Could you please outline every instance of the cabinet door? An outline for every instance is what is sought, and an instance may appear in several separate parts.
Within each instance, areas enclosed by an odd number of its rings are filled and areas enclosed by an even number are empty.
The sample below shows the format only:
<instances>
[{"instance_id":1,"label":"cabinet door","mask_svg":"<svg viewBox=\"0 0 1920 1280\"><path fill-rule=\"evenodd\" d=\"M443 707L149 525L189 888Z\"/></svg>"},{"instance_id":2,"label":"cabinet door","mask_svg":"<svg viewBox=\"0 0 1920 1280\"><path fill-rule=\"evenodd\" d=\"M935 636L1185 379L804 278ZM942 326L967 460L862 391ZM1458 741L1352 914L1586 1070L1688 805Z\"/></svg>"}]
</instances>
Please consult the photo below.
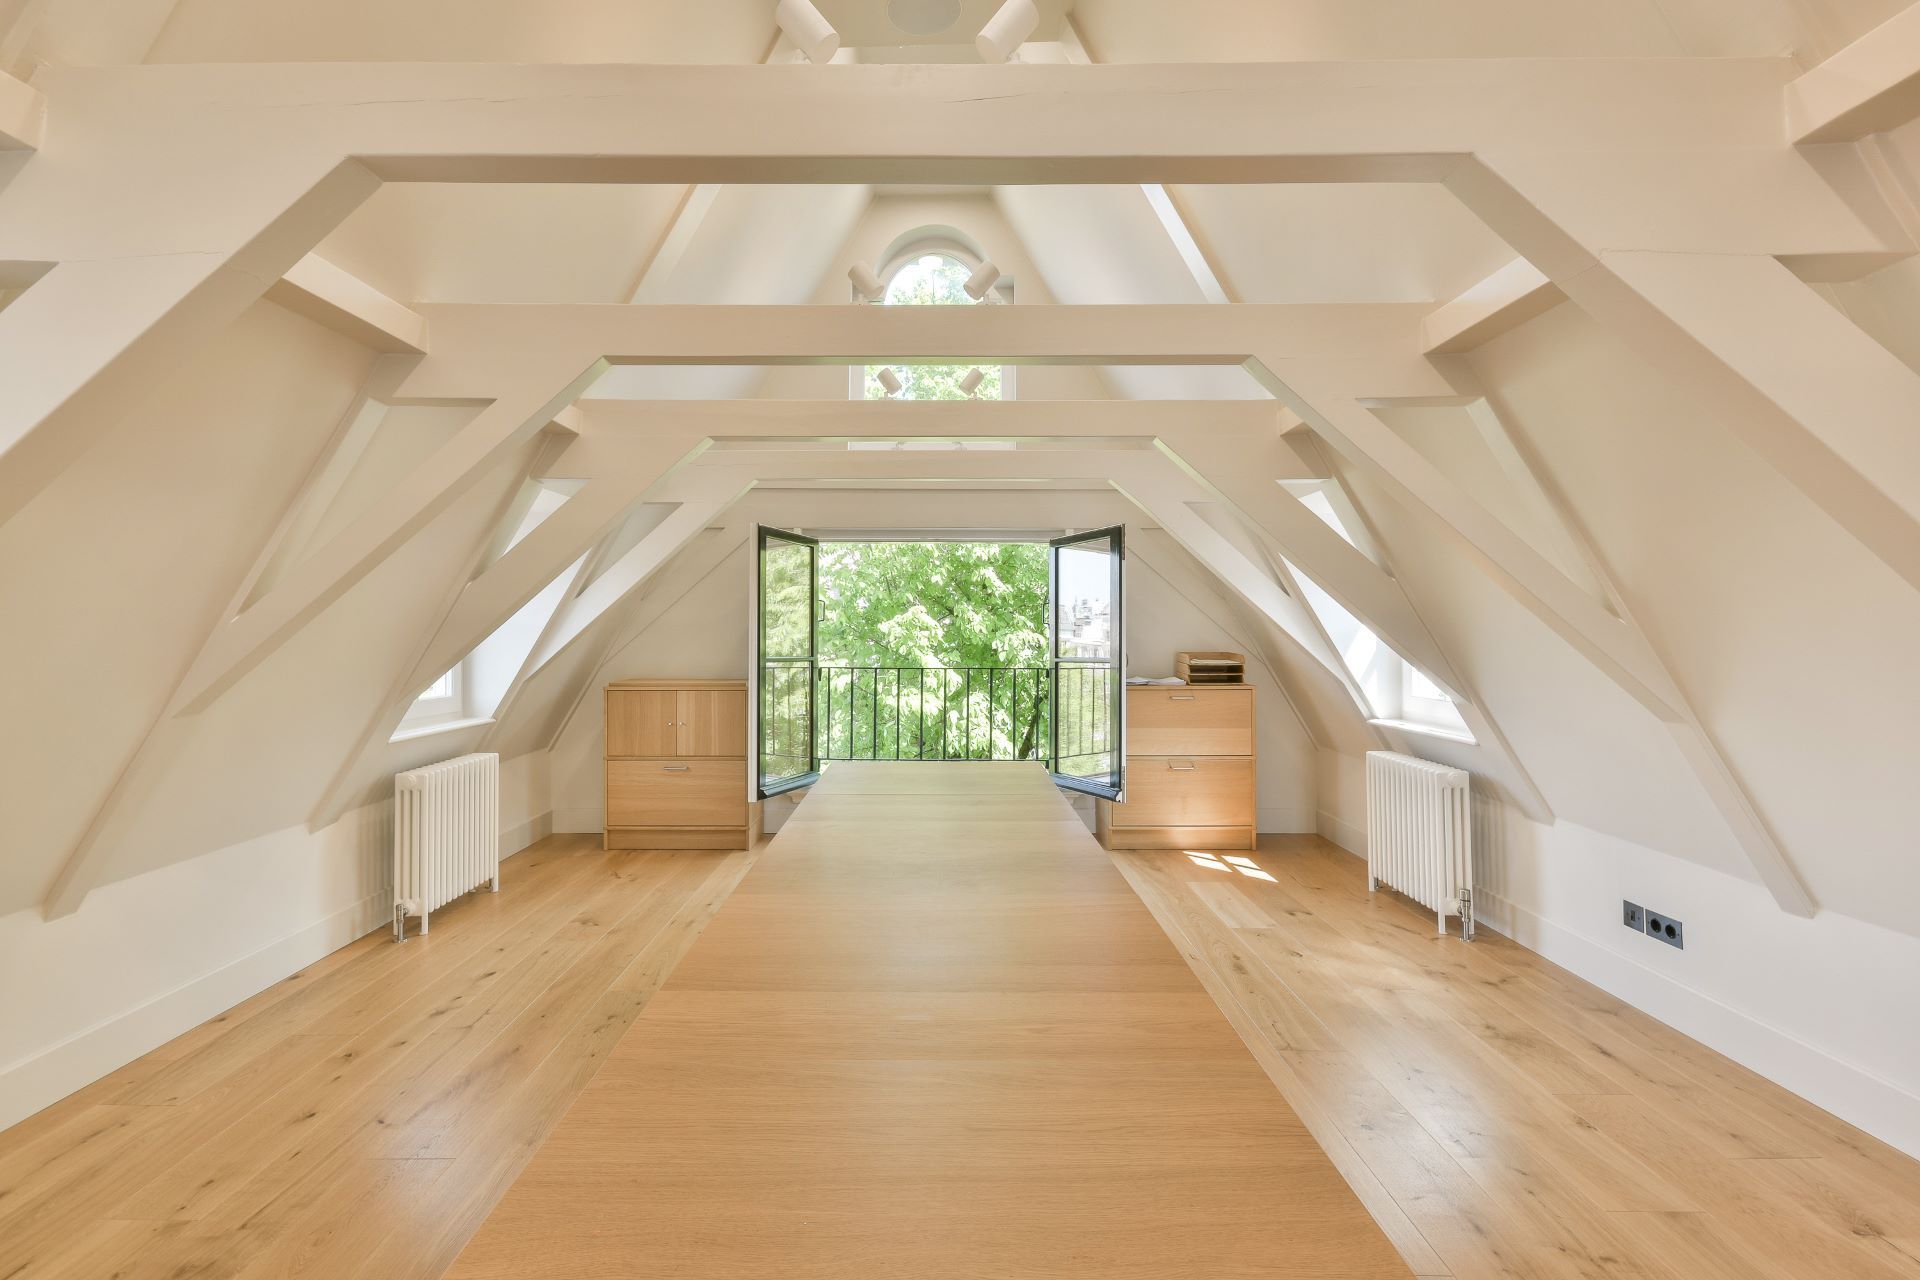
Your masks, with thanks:
<instances>
[{"instance_id":1,"label":"cabinet door","mask_svg":"<svg viewBox=\"0 0 1920 1280\"><path fill-rule=\"evenodd\" d=\"M607 697L606 753L610 757L656 757L673 755L678 752L679 689L610 689Z\"/></svg>"},{"instance_id":2,"label":"cabinet door","mask_svg":"<svg viewBox=\"0 0 1920 1280\"><path fill-rule=\"evenodd\" d=\"M687 689L679 692L677 705L678 735L677 753L685 756L745 758L746 754L746 693L744 689Z\"/></svg>"}]
</instances>

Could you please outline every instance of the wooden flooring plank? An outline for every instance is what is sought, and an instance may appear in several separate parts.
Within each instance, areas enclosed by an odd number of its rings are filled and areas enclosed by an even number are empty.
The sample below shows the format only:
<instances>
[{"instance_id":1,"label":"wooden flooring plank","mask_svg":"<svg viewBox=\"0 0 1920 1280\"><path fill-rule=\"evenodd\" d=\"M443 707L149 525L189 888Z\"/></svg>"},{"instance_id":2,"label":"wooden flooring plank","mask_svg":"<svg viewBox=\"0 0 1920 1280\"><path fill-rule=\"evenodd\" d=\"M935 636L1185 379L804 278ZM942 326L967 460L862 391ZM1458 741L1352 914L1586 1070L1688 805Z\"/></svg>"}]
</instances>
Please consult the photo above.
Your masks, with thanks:
<instances>
[{"instance_id":1,"label":"wooden flooring plank","mask_svg":"<svg viewBox=\"0 0 1920 1280\"><path fill-rule=\"evenodd\" d=\"M803 1241L845 1232L852 1268L802 1265L782 1275L942 1274L958 1252L992 1273L1187 1277L1248 1186L1268 1208L1300 1174L1284 1153L1310 1134L1309 1165L1330 1163L1412 1273L1461 1277L1623 1276L1673 1280L1920 1280L1920 1165L1491 932L1470 945L1435 935L1429 914L1390 894L1368 895L1360 862L1316 837L1268 838L1249 855L1134 852L1050 859L1081 827L1047 813L1052 789L1016 765L1019 804L977 828L962 821L971 765L844 775L841 802L802 805L771 858L750 853L605 853L596 837L557 836L509 862L503 893L474 895L437 914L432 932L398 947L372 934L0 1134L0 1276L7 1280L257 1280L287 1276L437 1280L543 1148L569 1149L563 1118L597 1078L624 1093L665 1065L664 1044L641 1048L655 1018L678 1046L660 1092L683 1112L650 1130L616 1114L622 1144L665 1148L596 1164L595 1179L657 1190L671 1173L691 1208L676 1232L629 1232L618 1243L649 1258L750 1271L758 1262L722 1209L743 1185L760 1197L767 1222ZM792 1128L688 1122L700 1097L745 1100L782 1089L854 1130L880 1101L910 1114L891 1134L951 1156L932 1177L903 1164L884 1142L839 1139L823 1158ZM1037 1224L1062 1222L1087 1195L1135 1219L1092 1258L1063 1259ZM1238 1130L1194 1145L1159 1177L1099 1178L1127 1138L1171 1148L1183 1128L1223 1129L1230 1116ZM975 1105L1006 1092L1004 1168L977 1160L944 1100ZM1059 1082L1079 1075L1124 1116L1076 1152L1059 1149L1093 1111ZM925 793L942 820L903 842L861 843L861 832L916 808ZM967 1211L1028 1177L1048 1183L1002 1228ZM1227 1107L1255 1078L1287 1099L1296 1125ZM895 1251L869 1222L921 1214L926 1237ZM1112 934L1139 901L1166 942L1161 964L1138 929ZM705 962L706 943L764 946L767 963ZM812 987L773 970L813 962L830 978ZM769 914L783 902L815 923L801 929ZM945 964L971 978L919 990ZM1303 1267L1346 1265L1306 1248ZM529 1274L554 1274L550 1258L525 1258Z\"/></svg>"},{"instance_id":2,"label":"wooden flooring plank","mask_svg":"<svg viewBox=\"0 0 1920 1280\"><path fill-rule=\"evenodd\" d=\"M454 1278L522 1276L541 1268L609 1275L634 1266L691 1280L704 1276L1405 1276L1408 1272L1326 1156L1207 997L1195 975L1036 766L930 769L909 765L835 765L774 840L455 1264ZM924 892L959 865L955 893Z\"/></svg>"}]
</instances>

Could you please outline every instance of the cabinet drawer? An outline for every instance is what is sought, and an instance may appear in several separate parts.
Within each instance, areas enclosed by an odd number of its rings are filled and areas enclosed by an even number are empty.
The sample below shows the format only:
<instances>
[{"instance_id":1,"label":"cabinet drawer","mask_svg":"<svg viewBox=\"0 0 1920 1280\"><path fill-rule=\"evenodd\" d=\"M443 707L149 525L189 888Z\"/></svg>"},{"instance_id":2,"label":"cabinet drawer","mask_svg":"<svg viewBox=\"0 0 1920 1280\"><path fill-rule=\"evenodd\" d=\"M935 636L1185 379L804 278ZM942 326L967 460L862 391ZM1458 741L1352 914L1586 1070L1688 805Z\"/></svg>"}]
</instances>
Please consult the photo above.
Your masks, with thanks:
<instances>
[{"instance_id":1,"label":"cabinet drawer","mask_svg":"<svg viewBox=\"0 0 1920 1280\"><path fill-rule=\"evenodd\" d=\"M1127 746L1130 755L1201 755L1236 756L1253 754L1253 689L1245 687L1222 688L1147 686L1133 686L1127 691Z\"/></svg>"},{"instance_id":2,"label":"cabinet drawer","mask_svg":"<svg viewBox=\"0 0 1920 1280\"><path fill-rule=\"evenodd\" d=\"M614 827L680 826L695 827L740 827L747 822L746 761L690 758L608 760L607 764L607 826Z\"/></svg>"},{"instance_id":3,"label":"cabinet drawer","mask_svg":"<svg viewBox=\"0 0 1920 1280\"><path fill-rule=\"evenodd\" d=\"M1110 824L1115 827L1251 827L1255 820L1255 771L1252 757L1162 756L1129 755L1126 780L1126 803L1111 807Z\"/></svg>"}]
</instances>

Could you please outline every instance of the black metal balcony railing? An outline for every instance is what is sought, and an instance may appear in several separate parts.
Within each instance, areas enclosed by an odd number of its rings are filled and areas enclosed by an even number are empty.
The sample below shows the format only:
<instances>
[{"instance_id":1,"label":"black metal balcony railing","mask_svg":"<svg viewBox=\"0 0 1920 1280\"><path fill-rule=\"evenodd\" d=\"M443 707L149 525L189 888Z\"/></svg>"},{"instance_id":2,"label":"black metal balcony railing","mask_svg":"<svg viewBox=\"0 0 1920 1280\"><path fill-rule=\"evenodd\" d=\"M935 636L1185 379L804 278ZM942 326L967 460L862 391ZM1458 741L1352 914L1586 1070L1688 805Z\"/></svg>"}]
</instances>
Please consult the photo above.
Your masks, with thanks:
<instances>
[{"instance_id":1,"label":"black metal balcony railing","mask_svg":"<svg viewBox=\"0 0 1920 1280\"><path fill-rule=\"evenodd\" d=\"M821 665L816 683L814 712L820 758L828 760L1044 760L1049 750L1049 671L1043 667L935 668Z\"/></svg>"}]
</instances>

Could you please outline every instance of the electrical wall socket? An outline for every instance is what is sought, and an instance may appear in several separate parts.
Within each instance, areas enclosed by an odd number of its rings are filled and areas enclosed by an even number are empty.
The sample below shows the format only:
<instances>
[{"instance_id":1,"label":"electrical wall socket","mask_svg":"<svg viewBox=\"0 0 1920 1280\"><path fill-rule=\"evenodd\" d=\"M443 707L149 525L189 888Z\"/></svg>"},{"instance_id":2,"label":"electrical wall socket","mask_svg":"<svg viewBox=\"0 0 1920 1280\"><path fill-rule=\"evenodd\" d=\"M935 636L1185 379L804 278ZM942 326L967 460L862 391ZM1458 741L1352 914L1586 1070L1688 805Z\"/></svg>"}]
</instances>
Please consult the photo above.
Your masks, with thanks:
<instances>
[{"instance_id":1,"label":"electrical wall socket","mask_svg":"<svg viewBox=\"0 0 1920 1280\"><path fill-rule=\"evenodd\" d=\"M1648 911L1645 920L1645 933L1650 937L1655 938L1675 948L1684 949L1684 936L1682 923L1671 918Z\"/></svg>"},{"instance_id":2,"label":"electrical wall socket","mask_svg":"<svg viewBox=\"0 0 1920 1280\"><path fill-rule=\"evenodd\" d=\"M1641 906L1630 901L1623 901L1623 926L1636 932L1645 932L1645 911Z\"/></svg>"}]
</instances>

